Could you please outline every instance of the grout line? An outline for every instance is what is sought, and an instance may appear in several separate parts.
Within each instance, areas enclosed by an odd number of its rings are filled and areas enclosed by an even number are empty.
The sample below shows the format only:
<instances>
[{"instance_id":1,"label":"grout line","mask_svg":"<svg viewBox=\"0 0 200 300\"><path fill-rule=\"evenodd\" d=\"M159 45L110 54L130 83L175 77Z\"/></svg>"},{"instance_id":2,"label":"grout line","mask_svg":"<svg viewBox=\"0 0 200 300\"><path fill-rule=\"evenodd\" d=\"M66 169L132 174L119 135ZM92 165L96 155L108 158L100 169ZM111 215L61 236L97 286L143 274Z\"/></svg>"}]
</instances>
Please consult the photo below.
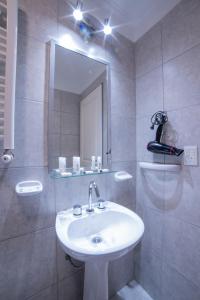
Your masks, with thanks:
<instances>
[{"instance_id":1,"label":"grout line","mask_svg":"<svg viewBox=\"0 0 200 300\"><path fill-rule=\"evenodd\" d=\"M164 65L182 56L188 52L192 51L194 48L198 48L200 46L200 42L198 42L198 43L184 50L179 54L178 54L175 56L169 59L164 61Z\"/></svg>"},{"instance_id":2,"label":"grout line","mask_svg":"<svg viewBox=\"0 0 200 300\"><path fill-rule=\"evenodd\" d=\"M58 240L56 236L56 274L57 284L57 288L56 292L57 300L59 299L59 285L58 278L59 280L58 269L58 257L57 244ZM57 39L59 35L59 15L60 5L60 1L57 1L57 8L56 23ZM57 202L56 183L57 182L53 181L54 200L55 208L55 216L57 213ZM61 141L60 132L59 135L59 153L61 153ZM61 119L60 117L60 122L59 127L61 133ZM61 106L63 106L62 103L62 99L60 102L60 109L61 111ZM54 89L54 97L55 95L55 87ZM49 129L48 131L48 138L49 136ZM48 130L49 128L49 123L48 125ZM49 96L48 101L50 98ZM49 105L48 108L49 110Z\"/></svg>"},{"instance_id":3,"label":"grout line","mask_svg":"<svg viewBox=\"0 0 200 300\"><path fill-rule=\"evenodd\" d=\"M200 106L200 102L198 103L197 103L190 105L185 105L178 108L166 110L168 112L175 112L187 109Z\"/></svg>"},{"instance_id":4,"label":"grout line","mask_svg":"<svg viewBox=\"0 0 200 300\"><path fill-rule=\"evenodd\" d=\"M161 48L162 64L162 85L163 101L163 111L165 111L165 86L164 69L164 54L163 37L163 25L161 21L160 25L161 35ZM164 165L166 162L166 155L164 155L163 159ZM165 172L164 174L164 190L165 188ZM164 202L164 208L165 206L165 200Z\"/></svg>"},{"instance_id":5,"label":"grout line","mask_svg":"<svg viewBox=\"0 0 200 300\"><path fill-rule=\"evenodd\" d=\"M163 38L162 29L162 25L161 27L161 48L162 64L162 84L163 100L162 98L163 102L163 111L164 109L164 97L165 93L163 92L165 92L165 88L164 75L164 65L163 50Z\"/></svg>"},{"instance_id":6,"label":"grout line","mask_svg":"<svg viewBox=\"0 0 200 300\"><path fill-rule=\"evenodd\" d=\"M39 291L35 293L30 296L26 297L26 298L23 299L25 300L30 300L34 297L38 295L40 295L40 293L52 287L57 286L57 282L54 283L39 290L37 290Z\"/></svg>"},{"instance_id":7,"label":"grout line","mask_svg":"<svg viewBox=\"0 0 200 300\"><path fill-rule=\"evenodd\" d=\"M57 292L56 290L57 294L57 299L59 299L59 282L58 267L58 249L57 248L58 244L57 246L58 241L56 237L56 252L55 250L56 254L56 259L55 257L56 264L55 269L56 267L56 274L57 288Z\"/></svg>"},{"instance_id":8,"label":"grout line","mask_svg":"<svg viewBox=\"0 0 200 300\"><path fill-rule=\"evenodd\" d=\"M167 265L172 269L176 271L179 275L180 276L187 280L189 282L199 290L200 293L200 287L190 279L189 278L184 275L186 274L184 274L179 270L178 269L175 264L171 265L170 263L166 262L164 263Z\"/></svg>"},{"instance_id":9,"label":"grout line","mask_svg":"<svg viewBox=\"0 0 200 300\"><path fill-rule=\"evenodd\" d=\"M135 80L138 81L136 80L146 76L147 75L156 69L162 66L163 63L163 66L168 63L182 56L188 52L200 46L200 42L196 44L185 50L179 54L165 61L163 57L163 62L160 64L154 67L150 70L144 73L137 76L136 76Z\"/></svg>"},{"instance_id":10,"label":"grout line","mask_svg":"<svg viewBox=\"0 0 200 300\"><path fill-rule=\"evenodd\" d=\"M128 117L123 115L119 113L111 113L112 117L112 118L116 118L128 120L131 121L129 120L135 121L136 118L135 115Z\"/></svg>"},{"instance_id":11,"label":"grout line","mask_svg":"<svg viewBox=\"0 0 200 300\"><path fill-rule=\"evenodd\" d=\"M59 133L51 134L53 135L57 135L61 137L66 136L73 136L78 137L81 135L79 134L73 134L69 133L71 134L63 133L61 131L60 135Z\"/></svg>"},{"instance_id":12,"label":"grout line","mask_svg":"<svg viewBox=\"0 0 200 300\"><path fill-rule=\"evenodd\" d=\"M200 102L195 104L190 105L186 105L178 108L165 110L167 113L174 112L179 112L183 110L191 108L200 106ZM144 118L151 118L152 114L145 114L143 115L136 115L136 120L140 120Z\"/></svg>"},{"instance_id":13,"label":"grout line","mask_svg":"<svg viewBox=\"0 0 200 300\"><path fill-rule=\"evenodd\" d=\"M18 95L16 98L16 105L18 101L31 102L40 104L44 104L47 103L48 105L48 99L44 97L43 99L32 99L28 97L22 97L24 96L20 97Z\"/></svg>"},{"instance_id":14,"label":"grout line","mask_svg":"<svg viewBox=\"0 0 200 300\"><path fill-rule=\"evenodd\" d=\"M137 81L137 80L142 78L154 71L159 68L162 67L162 61L161 63L155 66L150 70L140 75L136 76L135 81Z\"/></svg>"},{"instance_id":15,"label":"grout line","mask_svg":"<svg viewBox=\"0 0 200 300\"><path fill-rule=\"evenodd\" d=\"M20 29L19 31L18 29L18 34L22 35L28 38L30 38L38 42L45 44L47 43L46 39L41 38L39 37L34 33L28 33ZM58 35L58 29L57 16L57 12L56 14L53 18L53 20L51 16L51 20L54 21L56 32L57 37ZM40 31L44 31L48 28L42 24L42 25L38 26L38 28ZM29 15L28 17L29 21L35 23L34 17ZM24 16L20 16L20 22L24 23ZM23 7L19 7L19 11L20 9L24 14L24 12L27 13L24 9ZM45 35L49 37L49 41L51 38L50 34ZM53 39L55 39L55 36L52 36Z\"/></svg>"},{"instance_id":16,"label":"grout line","mask_svg":"<svg viewBox=\"0 0 200 300\"><path fill-rule=\"evenodd\" d=\"M146 208L161 214L162 215L166 218L169 218L174 220L178 220L178 221L187 225L189 225L196 228L196 229L200 230L200 225L195 224L184 220L177 216L176 217L171 215L167 215L167 211L166 211L164 206L164 210L159 209L152 207L147 204L147 205L144 204ZM165 188L164 190L164 195L165 193ZM165 199L164 197L163 199Z\"/></svg>"},{"instance_id":17,"label":"grout line","mask_svg":"<svg viewBox=\"0 0 200 300\"><path fill-rule=\"evenodd\" d=\"M51 225L53 226L43 227L39 228L41 229L34 230L21 234L12 236L2 240L0 240L0 244L6 242L10 240L15 239L26 236L31 234L38 233L42 231L44 231L48 229L54 229L55 231L55 225Z\"/></svg>"},{"instance_id":18,"label":"grout line","mask_svg":"<svg viewBox=\"0 0 200 300\"><path fill-rule=\"evenodd\" d=\"M198 230L200 230L200 223L199 225L192 223L188 221L186 221L180 218L179 216L167 215L167 211L164 211L165 218L167 218L179 221L181 223L185 223L183 224L189 225L196 228Z\"/></svg>"},{"instance_id":19,"label":"grout line","mask_svg":"<svg viewBox=\"0 0 200 300\"><path fill-rule=\"evenodd\" d=\"M63 277L60 281L59 279L58 283L61 283L69 279L74 277L75 276L79 273L83 272L85 263L83 261L83 266L78 269L70 274L70 275Z\"/></svg>"},{"instance_id":20,"label":"grout line","mask_svg":"<svg viewBox=\"0 0 200 300\"><path fill-rule=\"evenodd\" d=\"M35 42L44 46L45 46L46 43L45 42L40 40L33 36L28 35L24 32L18 31L18 40L25 38L23 39L29 39L34 41L32 42L36 41Z\"/></svg>"}]
</instances>

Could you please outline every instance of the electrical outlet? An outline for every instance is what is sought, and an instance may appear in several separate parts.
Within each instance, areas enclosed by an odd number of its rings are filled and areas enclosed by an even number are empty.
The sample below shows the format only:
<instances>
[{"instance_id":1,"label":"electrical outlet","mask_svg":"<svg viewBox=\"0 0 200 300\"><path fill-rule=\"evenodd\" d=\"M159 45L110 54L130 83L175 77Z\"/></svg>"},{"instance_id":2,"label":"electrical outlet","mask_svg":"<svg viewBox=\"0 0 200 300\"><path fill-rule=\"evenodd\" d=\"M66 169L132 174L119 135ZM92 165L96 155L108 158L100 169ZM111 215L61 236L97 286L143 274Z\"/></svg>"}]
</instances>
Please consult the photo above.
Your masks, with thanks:
<instances>
[{"instance_id":1,"label":"electrical outlet","mask_svg":"<svg viewBox=\"0 0 200 300\"><path fill-rule=\"evenodd\" d=\"M185 146L184 149L184 165L191 166L198 166L198 147L196 146Z\"/></svg>"}]
</instances>

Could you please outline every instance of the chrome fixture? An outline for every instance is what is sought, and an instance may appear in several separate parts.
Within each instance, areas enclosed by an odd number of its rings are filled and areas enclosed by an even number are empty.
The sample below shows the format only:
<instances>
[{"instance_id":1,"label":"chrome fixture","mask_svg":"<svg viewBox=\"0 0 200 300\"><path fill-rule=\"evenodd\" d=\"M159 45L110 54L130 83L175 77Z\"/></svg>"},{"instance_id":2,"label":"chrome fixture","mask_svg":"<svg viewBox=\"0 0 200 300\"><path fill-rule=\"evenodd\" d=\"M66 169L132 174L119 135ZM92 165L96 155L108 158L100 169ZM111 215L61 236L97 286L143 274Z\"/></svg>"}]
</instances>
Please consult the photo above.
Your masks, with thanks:
<instances>
[{"instance_id":1,"label":"chrome fixture","mask_svg":"<svg viewBox=\"0 0 200 300\"><path fill-rule=\"evenodd\" d=\"M14 159L14 155L11 150L7 149L6 148L1 156L0 154L0 157L1 161L5 164L9 164Z\"/></svg>"},{"instance_id":2,"label":"chrome fixture","mask_svg":"<svg viewBox=\"0 0 200 300\"><path fill-rule=\"evenodd\" d=\"M99 199L97 203L97 208L103 210L105 209L105 200L101 199Z\"/></svg>"},{"instance_id":3,"label":"chrome fixture","mask_svg":"<svg viewBox=\"0 0 200 300\"><path fill-rule=\"evenodd\" d=\"M81 216L82 214L82 206L78 204L77 204L73 206L73 215L76 216Z\"/></svg>"},{"instance_id":4,"label":"chrome fixture","mask_svg":"<svg viewBox=\"0 0 200 300\"><path fill-rule=\"evenodd\" d=\"M90 213L95 211L94 210L92 207L92 193L93 187L94 187L97 199L98 198L100 198L100 195L99 190L95 182L96 181L91 181L89 185L89 193L88 204L88 208L85 210Z\"/></svg>"},{"instance_id":5,"label":"chrome fixture","mask_svg":"<svg viewBox=\"0 0 200 300\"><path fill-rule=\"evenodd\" d=\"M83 1L79 0L78 0L76 6L73 11L73 16L78 23L78 25L81 35L87 40L91 39L93 35L103 31L105 35L111 35L112 31L112 26L111 28L110 23L109 18L106 18L103 25L103 29L102 26L102 22L101 22L91 15L85 12L83 17ZM96 23L100 23L98 24L94 24Z\"/></svg>"}]
</instances>

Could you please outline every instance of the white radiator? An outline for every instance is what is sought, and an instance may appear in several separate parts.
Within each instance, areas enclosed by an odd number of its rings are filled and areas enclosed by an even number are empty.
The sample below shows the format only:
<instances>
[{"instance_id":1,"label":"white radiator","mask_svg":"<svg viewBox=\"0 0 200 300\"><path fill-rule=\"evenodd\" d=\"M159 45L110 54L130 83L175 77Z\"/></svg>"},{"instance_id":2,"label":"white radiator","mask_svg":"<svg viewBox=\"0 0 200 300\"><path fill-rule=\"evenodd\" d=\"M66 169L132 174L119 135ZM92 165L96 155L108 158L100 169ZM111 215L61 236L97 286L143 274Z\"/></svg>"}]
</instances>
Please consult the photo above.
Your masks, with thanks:
<instances>
[{"instance_id":1,"label":"white radiator","mask_svg":"<svg viewBox=\"0 0 200 300\"><path fill-rule=\"evenodd\" d=\"M8 151L14 149L14 124L15 102L15 95L16 73L17 42L17 23L18 9L17 0L0 0L0 144L4 150Z\"/></svg>"}]
</instances>

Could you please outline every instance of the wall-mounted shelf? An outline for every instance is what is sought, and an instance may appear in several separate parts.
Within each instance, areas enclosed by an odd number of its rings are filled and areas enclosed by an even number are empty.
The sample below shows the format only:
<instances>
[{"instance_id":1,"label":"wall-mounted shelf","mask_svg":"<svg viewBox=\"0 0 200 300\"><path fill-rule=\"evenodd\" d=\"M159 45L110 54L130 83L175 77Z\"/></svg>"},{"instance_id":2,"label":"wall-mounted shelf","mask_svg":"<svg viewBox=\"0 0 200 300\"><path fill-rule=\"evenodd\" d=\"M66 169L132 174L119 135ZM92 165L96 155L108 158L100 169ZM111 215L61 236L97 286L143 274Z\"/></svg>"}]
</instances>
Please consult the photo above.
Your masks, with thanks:
<instances>
[{"instance_id":1,"label":"wall-mounted shelf","mask_svg":"<svg viewBox=\"0 0 200 300\"><path fill-rule=\"evenodd\" d=\"M140 168L145 169L161 171L176 172L180 171L181 169L181 165L169 164L154 163L146 162L139 162L139 164Z\"/></svg>"},{"instance_id":2,"label":"wall-mounted shelf","mask_svg":"<svg viewBox=\"0 0 200 300\"><path fill-rule=\"evenodd\" d=\"M92 173L88 173L78 174L72 172L72 169L67 169L65 173L60 173L58 169L55 169L51 171L50 175L52 179L65 179L78 177L89 176L100 176L108 174L116 173L118 171L115 171L107 169L106 171L102 172L93 171Z\"/></svg>"},{"instance_id":3,"label":"wall-mounted shelf","mask_svg":"<svg viewBox=\"0 0 200 300\"><path fill-rule=\"evenodd\" d=\"M132 179L133 177L132 175L125 171L119 171L115 173L115 181L117 182L126 181Z\"/></svg>"}]
</instances>

